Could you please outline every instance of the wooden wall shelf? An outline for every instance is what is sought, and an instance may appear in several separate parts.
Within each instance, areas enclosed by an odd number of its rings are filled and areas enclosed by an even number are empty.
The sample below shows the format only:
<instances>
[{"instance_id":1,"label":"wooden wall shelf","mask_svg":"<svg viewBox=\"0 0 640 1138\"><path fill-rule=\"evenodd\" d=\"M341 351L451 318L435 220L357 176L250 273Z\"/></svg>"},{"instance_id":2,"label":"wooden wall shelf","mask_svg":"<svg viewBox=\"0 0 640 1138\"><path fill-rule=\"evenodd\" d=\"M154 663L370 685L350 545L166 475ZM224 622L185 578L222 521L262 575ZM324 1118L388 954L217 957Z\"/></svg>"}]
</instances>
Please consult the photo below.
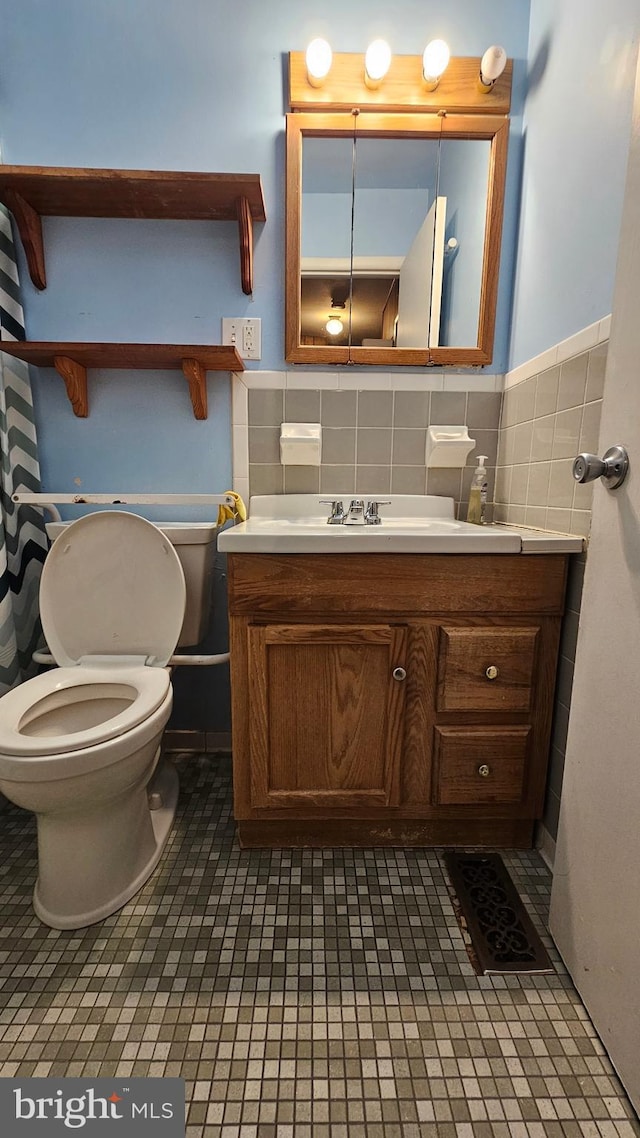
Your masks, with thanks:
<instances>
[{"instance_id":1,"label":"wooden wall shelf","mask_svg":"<svg viewBox=\"0 0 640 1138\"><path fill-rule=\"evenodd\" d=\"M253 287L253 222L266 220L260 175L254 174L225 174L0 165L0 200L12 212L23 243L32 281L41 290L47 286L41 217L45 215L64 216L197 220L238 220L242 290L251 295Z\"/></svg>"},{"instance_id":2,"label":"wooden wall shelf","mask_svg":"<svg viewBox=\"0 0 640 1138\"><path fill-rule=\"evenodd\" d=\"M180 369L187 380L195 418L202 420L207 418L206 371L244 371L244 364L235 347L198 345L48 342L0 341L0 350L35 366L55 368L64 381L68 396L77 417L88 417L87 368L126 369Z\"/></svg>"}]
</instances>

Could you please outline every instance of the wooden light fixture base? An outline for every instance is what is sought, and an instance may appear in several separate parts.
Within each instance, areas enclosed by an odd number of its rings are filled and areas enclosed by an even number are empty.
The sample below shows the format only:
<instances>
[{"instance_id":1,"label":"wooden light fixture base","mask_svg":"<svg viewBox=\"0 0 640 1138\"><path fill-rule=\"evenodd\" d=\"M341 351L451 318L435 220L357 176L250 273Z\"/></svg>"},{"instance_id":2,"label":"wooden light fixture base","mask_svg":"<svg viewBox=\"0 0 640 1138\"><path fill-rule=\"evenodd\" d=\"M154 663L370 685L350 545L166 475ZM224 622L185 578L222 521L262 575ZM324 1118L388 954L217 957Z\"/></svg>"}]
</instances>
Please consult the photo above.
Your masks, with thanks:
<instances>
[{"instance_id":1,"label":"wooden light fixture base","mask_svg":"<svg viewBox=\"0 0 640 1138\"><path fill-rule=\"evenodd\" d=\"M364 54L334 53L330 73L320 88L312 86L307 79L305 52L292 52L289 56L289 103L292 111L350 111L355 108L365 112L369 111L405 113L413 111L427 113L445 112L459 114L508 115L510 110L512 74L512 61L508 60L504 71L488 93L481 93L478 87L481 57L452 57L435 90L427 91L422 72L422 56L393 56L388 73L374 90L366 86L364 76Z\"/></svg>"}]
</instances>

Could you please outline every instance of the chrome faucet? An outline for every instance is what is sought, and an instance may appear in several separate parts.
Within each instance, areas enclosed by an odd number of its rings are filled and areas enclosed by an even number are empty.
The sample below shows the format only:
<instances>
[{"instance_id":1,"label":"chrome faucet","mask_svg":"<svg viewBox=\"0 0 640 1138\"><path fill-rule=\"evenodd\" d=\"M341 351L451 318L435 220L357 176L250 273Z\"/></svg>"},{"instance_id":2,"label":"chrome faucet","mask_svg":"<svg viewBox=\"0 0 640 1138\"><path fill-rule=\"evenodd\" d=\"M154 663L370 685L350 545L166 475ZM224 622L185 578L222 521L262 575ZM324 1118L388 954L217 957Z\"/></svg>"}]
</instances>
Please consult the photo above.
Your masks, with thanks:
<instances>
[{"instance_id":1,"label":"chrome faucet","mask_svg":"<svg viewBox=\"0 0 640 1138\"><path fill-rule=\"evenodd\" d=\"M391 500L369 500L365 509L364 499L352 499L347 512L345 512L342 500L321 499L319 504L328 504L332 508L327 520L328 525L380 525L382 520L378 512L381 505L389 505Z\"/></svg>"},{"instance_id":2,"label":"chrome faucet","mask_svg":"<svg viewBox=\"0 0 640 1138\"><path fill-rule=\"evenodd\" d=\"M355 499L350 502L349 508L342 524L349 525L365 525L365 509L363 500Z\"/></svg>"}]
</instances>

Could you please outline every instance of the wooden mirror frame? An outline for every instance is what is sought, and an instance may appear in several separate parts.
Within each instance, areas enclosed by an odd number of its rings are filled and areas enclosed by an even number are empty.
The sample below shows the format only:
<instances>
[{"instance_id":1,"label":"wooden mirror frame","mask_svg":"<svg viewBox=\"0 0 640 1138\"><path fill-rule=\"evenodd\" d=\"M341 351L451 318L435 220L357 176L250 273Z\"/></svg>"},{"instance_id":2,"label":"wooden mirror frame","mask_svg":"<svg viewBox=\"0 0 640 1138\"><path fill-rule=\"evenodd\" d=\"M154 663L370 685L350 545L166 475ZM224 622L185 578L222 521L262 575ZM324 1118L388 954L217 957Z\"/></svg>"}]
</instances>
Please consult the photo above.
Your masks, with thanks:
<instances>
[{"instance_id":1,"label":"wooden mirror frame","mask_svg":"<svg viewBox=\"0 0 640 1138\"><path fill-rule=\"evenodd\" d=\"M351 114L291 113L286 116L286 256L285 309L285 360L290 363L315 364L366 364L372 366L483 366L492 363L503 215L509 121L505 116L368 113L355 116ZM307 345L300 344L301 304L302 150L304 137L351 137L487 140L491 142L479 313L477 347L404 348Z\"/></svg>"}]
</instances>

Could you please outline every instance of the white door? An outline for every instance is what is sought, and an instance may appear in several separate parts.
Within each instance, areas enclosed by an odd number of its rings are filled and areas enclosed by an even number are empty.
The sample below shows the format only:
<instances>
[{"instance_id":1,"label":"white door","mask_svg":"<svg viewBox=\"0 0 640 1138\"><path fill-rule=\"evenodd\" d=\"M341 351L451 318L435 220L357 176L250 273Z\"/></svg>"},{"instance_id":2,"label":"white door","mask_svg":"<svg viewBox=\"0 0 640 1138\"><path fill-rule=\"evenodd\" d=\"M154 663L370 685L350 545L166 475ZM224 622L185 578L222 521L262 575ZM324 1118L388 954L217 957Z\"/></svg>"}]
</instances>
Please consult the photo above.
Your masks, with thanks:
<instances>
[{"instance_id":1,"label":"white door","mask_svg":"<svg viewBox=\"0 0 640 1138\"><path fill-rule=\"evenodd\" d=\"M640 74L636 93L601 424L600 454L614 444L624 444L629 450L630 472L622 487L610 492L598 480L595 484L591 538L587 559L576 659L559 830L551 902L551 932L616 1069L636 1109L640 1108Z\"/></svg>"},{"instance_id":2,"label":"white door","mask_svg":"<svg viewBox=\"0 0 640 1138\"><path fill-rule=\"evenodd\" d=\"M446 197L438 197L433 203L410 248L403 261L399 276L398 312L396 347L424 348L438 346L444 261L444 239L446 208Z\"/></svg>"}]
</instances>

